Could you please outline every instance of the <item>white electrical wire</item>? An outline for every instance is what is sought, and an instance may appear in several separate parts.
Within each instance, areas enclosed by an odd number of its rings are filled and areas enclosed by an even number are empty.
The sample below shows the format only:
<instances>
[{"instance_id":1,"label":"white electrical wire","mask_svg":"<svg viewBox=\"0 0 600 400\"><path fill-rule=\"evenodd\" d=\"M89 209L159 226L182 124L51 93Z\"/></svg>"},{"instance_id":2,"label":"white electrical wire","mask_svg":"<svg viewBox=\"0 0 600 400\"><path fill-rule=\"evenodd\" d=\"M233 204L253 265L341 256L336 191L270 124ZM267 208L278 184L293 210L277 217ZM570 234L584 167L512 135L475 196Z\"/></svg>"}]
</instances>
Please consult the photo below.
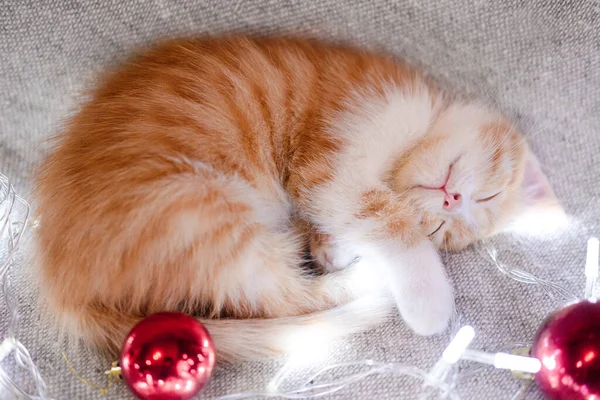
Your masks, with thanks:
<instances>
[{"instance_id":1,"label":"white electrical wire","mask_svg":"<svg viewBox=\"0 0 600 400\"><path fill-rule=\"evenodd\" d=\"M0 174L0 278L2 294L6 305L8 326L5 334L0 339L0 384L19 398L30 399L46 399L46 386L40 374L27 349L18 339L20 321L16 299L11 290L10 271L23 234L28 222L30 208L27 202L16 194L14 188L6 176ZM2 367L2 363L10 353L14 353L15 362L18 367L25 370L30 376L38 393L34 395L27 393L22 389L16 383Z\"/></svg>"},{"instance_id":2,"label":"white electrical wire","mask_svg":"<svg viewBox=\"0 0 600 400\"><path fill-rule=\"evenodd\" d=\"M428 376L428 372L415 367L396 363L382 363L371 360L363 360L361 361L339 363L323 368L313 375L307 381L304 385L297 389L286 391L282 391L274 390L270 392L248 392L232 394L220 397L219 400L234 400L258 397L272 397L288 399L312 399L328 395L334 393L362 380L372 375L388 375L396 377L405 376L411 377L425 382ZM353 374L337 380L314 384L321 376L328 372L348 367L368 367L367 370ZM453 399L459 399L451 386L445 382L441 382L435 387L446 397Z\"/></svg>"},{"instance_id":3,"label":"white electrical wire","mask_svg":"<svg viewBox=\"0 0 600 400\"><path fill-rule=\"evenodd\" d=\"M522 283L536 285L540 287L552 300L558 301L556 295L562 298L563 301L574 301L580 298L561 286L546 280L538 278L530 273L516 268L512 268L508 267L499 259L497 250L491 243L486 240L482 240L477 246L477 248L484 257L486 252L493 263L501 273L512 279Z\"/></svg>"},{"instance_id":4,"label":"white electrical wire","mask_svg":"<svg viewBox=\"0 0 600 400\"><path fill-rule=\"evenodd\" d=\"M587 247L587 253L585 270L586 280L585 298L590 299L594 298L595 292L596 283L599 275L599 264L600 242L597 238L593 237L588 240Z\"/></svg>"},{"instance_id":5,"label":"white electrical wire","mask_svg":"<svg viewBox=\"0 0 600 400\"><path fill-rule=\"evenodd\" d=\"M475 335L473 328L469 326L463 326L455 335L434 367L428 372L418 368L397 363L383 363L371 360L340 363L323 368L309 378L305 384L295 389L282 391L277 388L263 392L242 392L219 397L218 400L235 400L260 397L267 398L273 397L296 400L303 399L314 399L334 393L351 385L359 382L372 375L388 375L394 377L407 376L423 382L420 399L429 399L434 394L437 398L459 400L459 396L456 390L459 373L456 365L462 360L491 365L498 369L504 369L532 374L537 372L541 367L540 361L536 358L511 354L502 352L496 353L488 353L467 348ZM327 372L342 369L348 367L369 367L365 370L336 380L314 383ZM525 384L513 398L517 398L527 386Z\"/></svg>"}]
</instances>

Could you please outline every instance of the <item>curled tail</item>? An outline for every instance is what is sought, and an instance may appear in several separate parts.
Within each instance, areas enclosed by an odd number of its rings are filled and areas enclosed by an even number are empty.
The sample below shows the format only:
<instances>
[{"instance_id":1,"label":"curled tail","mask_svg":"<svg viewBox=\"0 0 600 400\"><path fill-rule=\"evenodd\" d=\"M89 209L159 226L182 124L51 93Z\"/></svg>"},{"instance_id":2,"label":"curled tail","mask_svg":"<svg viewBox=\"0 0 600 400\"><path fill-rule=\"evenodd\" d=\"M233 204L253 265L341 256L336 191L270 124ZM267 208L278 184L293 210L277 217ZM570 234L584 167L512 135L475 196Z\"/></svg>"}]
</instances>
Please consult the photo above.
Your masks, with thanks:
<instances>
[{"instance_id":1,"label":"curled tail","mask_svg":"<svg viewBox=\"0 0 600 400\"><path fill-rule=\"evenodd\" d=\"M333 339L366 330L385 321L390 315L393 308L393 302L390 297L383 295L368 294L360 297L348 303L326 310L298 316L268 319L226 320L201 320L209 331L215 343L217 351L217 359L226 362L231 362L261 359L292 352L300 346L316 339L321 340Z\"/></svg>"},{"instance_id":2,"label":"curled tail","mask_svg":"<svg viewBox=\"0 0 600 400\"><path fill-rule=\"evenodd\" d=\"M384 294L367 294L345 304L325 310L297 316L265 319L199 319L211 335L215 344L218 362L231 363L263 359L289 353L314 340L330 340L366 330L383 322L391 315L393 304L392 298ZM84 333L81 337L90 339L94 345L107 351L110 357L117 357L120 347L128 332L141 318L124 314L120 312L103 308L90 308L88 313L79 315L74 330Z\"/></svg>"}]
</instances>

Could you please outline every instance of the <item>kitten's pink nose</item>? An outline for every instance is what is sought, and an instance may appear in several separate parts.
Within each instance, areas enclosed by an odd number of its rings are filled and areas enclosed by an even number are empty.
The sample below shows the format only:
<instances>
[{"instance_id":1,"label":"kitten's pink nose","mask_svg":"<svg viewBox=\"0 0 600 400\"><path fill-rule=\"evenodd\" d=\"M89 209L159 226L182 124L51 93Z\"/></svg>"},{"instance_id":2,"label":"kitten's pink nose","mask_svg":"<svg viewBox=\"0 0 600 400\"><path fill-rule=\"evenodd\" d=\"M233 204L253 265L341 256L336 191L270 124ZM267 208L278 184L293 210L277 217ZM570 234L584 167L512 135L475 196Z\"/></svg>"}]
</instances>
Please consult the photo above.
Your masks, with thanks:
<instances>
[{"instance_id":1,"label":"kitten's pink nose","mask_svg":"<svg viewBox=\"0 0 600 400\"><path fill-rule=\"evenodd\" d=\"M452 211L459 207L461 205L462 201L462 197L460 194L456 193L448 193L444 191L444 202L443 209L447 211Z\"/></svg>"}]
</instances>

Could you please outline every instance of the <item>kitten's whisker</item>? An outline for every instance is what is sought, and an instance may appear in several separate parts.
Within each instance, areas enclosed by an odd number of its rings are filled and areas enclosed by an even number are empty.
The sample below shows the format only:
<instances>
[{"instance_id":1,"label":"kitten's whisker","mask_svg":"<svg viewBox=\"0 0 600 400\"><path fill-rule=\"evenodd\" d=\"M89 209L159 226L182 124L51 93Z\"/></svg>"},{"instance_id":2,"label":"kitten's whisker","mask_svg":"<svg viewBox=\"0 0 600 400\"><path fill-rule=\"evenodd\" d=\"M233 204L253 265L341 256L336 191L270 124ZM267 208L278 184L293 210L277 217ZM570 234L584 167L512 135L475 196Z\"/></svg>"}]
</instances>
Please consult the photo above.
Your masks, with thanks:
<instances>
[{"instance_id":1,"label":"kitten's whisker","mask_svg":"<svg viewBox=\"0 0 600 400\"><path fill-rule=\"evenodd\" d=\"M445 247L443 247L445 251L448 251L448 243L447 234L444 234L443 239L443 246Z\"/></svg>"}]
</instances>

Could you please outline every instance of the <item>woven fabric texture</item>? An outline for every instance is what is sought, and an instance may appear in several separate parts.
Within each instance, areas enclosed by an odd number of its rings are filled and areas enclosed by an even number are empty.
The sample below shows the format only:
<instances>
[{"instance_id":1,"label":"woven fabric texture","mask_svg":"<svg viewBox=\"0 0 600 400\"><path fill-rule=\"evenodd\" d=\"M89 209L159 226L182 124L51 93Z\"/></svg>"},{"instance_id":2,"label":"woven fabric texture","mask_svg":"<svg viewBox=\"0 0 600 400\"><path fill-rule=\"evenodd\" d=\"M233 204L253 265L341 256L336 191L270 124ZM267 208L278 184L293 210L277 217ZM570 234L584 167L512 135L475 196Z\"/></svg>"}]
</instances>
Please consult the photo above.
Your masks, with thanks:
<instances>
[{"instance_id":1,"label":"woven fabric texture","mask_svg":"<svg viewBox=\"0 0 600 400\"><path fill-rule=\"evenodd\" d=\"M585 243L590 234L600 235L600 3L595 0L497 0L377 0L369 2L354 0L297 1L293 0L206 0L202 1L128 0L114 1L0 0L0 171L11 178L20 194L30 199L33 168L48 147L47 139L59 130L62 119L77 108L77 94L95 72L121 59L132 49L153 39L180 34L238 32L303 34L383 49L421 65L450 89L490 101L514 117L524 129L571 221L568 227L550 239L503 235L493 240L505 262L557 283L582 296ZM462 321L473 325L477 333L473 348L495 351L513 343L529 343L543 318L561 302L553 301L538 287L521 284L504 277L480 253L470 250L445 257L456 290L456 298ZM12 276L22 315L21 338L45 376L49 395L56 399L90 399L106 397L75 378L60 353L64 350L77 373L99 387L107 384L103 372L108 366L88 352L55 337L36 308L37 299L28 274L30 247L26 239ZM414 335L398 320L335 344L325 363L369 358L431 368L448 342L448 334L426 339ZM223 394L264 388L282 362L274 361L219 370L202 398L213 398ZM509 399L521 384L508 373L487 368L465 371L457 390L463 399ZM333 399L394 399L417 398L420 384L412 379L386 376L369 378L329 397ZM113 385L109 391L109 399L131 398L124 386ZM18 383L31 390L30 381L10 363L6 364ZM309 366L294 373L292 381L305 377L316 366ZM541 398L534 388L525 398ZM6 309L0 306L0 320L6 317Z\"/></svg>"}]
</instances>

